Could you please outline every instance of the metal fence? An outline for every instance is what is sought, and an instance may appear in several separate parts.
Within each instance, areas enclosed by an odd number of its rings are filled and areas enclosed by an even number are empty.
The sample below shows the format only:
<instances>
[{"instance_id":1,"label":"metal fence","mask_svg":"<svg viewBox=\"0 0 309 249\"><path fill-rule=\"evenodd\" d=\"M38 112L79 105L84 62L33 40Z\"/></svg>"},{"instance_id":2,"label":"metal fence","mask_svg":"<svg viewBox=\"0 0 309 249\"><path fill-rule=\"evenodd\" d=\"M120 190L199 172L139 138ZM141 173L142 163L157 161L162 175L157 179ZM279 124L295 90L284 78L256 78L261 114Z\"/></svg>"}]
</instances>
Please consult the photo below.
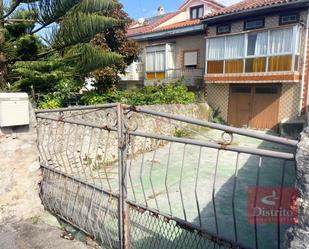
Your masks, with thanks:
<instances>
[{"instance_id":1,"label":"metal fence","mask_svg":"<svg viewBox=\"0 0 309 249\"><path fill-rule=\"evenodd\" d=\"M282 187L292 186L295 179L295 160L294 155L297 141L266 134L154 111L147 109L118 104L109 104L99 106L37 111L40 157L43 174L41 196L44 206L51 212L87 233L99 242L105 248L247 248L282 248L284 233L288 227L279 223L275 225L248 224L246 210L247 201L246 192L247 187L272 186ZM244 146L236 140L241 137L249 143ZM209 137L210 129L222 131ZM261 142L256 147L256 140ZM266 236L271 238L268 242Z\"/></svg>"}]
</instances>

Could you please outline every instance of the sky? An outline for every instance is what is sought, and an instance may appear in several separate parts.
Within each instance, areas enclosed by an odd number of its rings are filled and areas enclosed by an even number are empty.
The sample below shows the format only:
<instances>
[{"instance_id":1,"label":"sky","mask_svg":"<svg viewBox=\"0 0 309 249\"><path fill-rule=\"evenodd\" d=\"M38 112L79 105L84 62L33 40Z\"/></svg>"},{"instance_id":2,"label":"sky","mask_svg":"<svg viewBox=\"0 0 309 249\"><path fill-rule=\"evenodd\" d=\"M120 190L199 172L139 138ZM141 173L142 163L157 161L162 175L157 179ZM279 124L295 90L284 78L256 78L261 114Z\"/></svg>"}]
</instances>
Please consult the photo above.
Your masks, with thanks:
<instances>
[{"instance_id":1,"label":"sky","mask_svg":"<svg viewBox=\"0 0 309 249\"><path fill-rule=\"evenodd\" d=\"M178 8L185 0L120 0L120 1L124 6L125 11L128 13L131 18L136 19L143 17L144 18L150 17L156 15L156 11L159 6L163 6L166 12L169 12L177 10ZM221 4L228 5L237 2L237 0L218 0L218 2L223 3Z\"/></svg>"}]
</instances>

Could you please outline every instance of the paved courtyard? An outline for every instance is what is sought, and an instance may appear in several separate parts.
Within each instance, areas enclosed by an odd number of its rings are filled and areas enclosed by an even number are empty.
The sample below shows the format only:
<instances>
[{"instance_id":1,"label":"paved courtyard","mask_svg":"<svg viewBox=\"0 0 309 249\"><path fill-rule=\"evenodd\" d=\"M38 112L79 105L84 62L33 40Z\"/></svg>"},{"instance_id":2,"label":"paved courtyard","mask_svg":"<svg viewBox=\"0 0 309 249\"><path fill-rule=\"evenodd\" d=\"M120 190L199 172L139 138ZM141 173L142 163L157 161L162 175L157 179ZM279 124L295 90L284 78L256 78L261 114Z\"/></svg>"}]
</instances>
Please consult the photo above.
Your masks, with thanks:
<instances>
[{"instance_id":1,"label":"paved courtyard","mask_svg":"<svg viewBox=\"0 0 309 249\"><path fill-rule=\"evenodd\" d=\"M235 223L239 242L254 247L254 225L249 224L247 218L247 188L256 186L257 178L257 173L260 157L251 155L240 154L237 173L238 177L235 183L235 175L237 152L220 151L217 170L216 169L217 150L208 148L178 143L169 143L155 150L138 156L128 161L129 167L129 198L150 207L158 209L162 212L193 222L216 234L214 204L216 209L218 232L221 236L234 240L235 236L232 202L234 195L235 211ZM268 158L263 157L259 183L259 187L279 187L282 179L283 160ZM270 225L258 225L258 234L259 248L276 248L277 224ZM290 151L289 148L251 138L236 135L233 144L246 147L283 151ZM288 162L286 168L284 179L284 186L293 186L295 179L295 167L293 162ZM198 134L192 136L192 138L203 140L218 140L222 132L211 130L206 130ZM116 188L116 178L117 168L110 169L110 178ZM284 238L284 234L288 226L281 225L281 238ZM214 202L211 195L215 195Z\"/></svg>"}]
</instances>

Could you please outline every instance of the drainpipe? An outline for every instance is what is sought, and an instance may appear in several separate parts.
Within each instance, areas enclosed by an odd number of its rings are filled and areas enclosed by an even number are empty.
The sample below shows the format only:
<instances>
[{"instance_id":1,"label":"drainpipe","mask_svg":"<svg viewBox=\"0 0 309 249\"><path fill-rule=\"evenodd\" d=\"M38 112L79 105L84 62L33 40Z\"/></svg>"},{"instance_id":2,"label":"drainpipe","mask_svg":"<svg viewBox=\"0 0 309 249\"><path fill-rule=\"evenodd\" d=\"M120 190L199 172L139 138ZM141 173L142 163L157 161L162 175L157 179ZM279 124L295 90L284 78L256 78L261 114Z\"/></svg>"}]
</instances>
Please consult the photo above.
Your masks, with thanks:
<instances>
[{"instance_id":1,"label":"drainpipe","mask_svg":"<svg viewBox=\"0 0 309 249\"><path fill-rule=\"evenodd\" d=\"M301 90L300 88L301 96L299 106L299 116L301 116L302 105L303 103L304 97L306 93L304 93L305 77L306 69L305 71L307 60L307 52L309 28L309 9L307 9L307 17L305 29L306 29L305 36L305 42L304 55L302 61L302 73ZM309 95L309 93L306 94Z\"/></svg>"}]
</instances>

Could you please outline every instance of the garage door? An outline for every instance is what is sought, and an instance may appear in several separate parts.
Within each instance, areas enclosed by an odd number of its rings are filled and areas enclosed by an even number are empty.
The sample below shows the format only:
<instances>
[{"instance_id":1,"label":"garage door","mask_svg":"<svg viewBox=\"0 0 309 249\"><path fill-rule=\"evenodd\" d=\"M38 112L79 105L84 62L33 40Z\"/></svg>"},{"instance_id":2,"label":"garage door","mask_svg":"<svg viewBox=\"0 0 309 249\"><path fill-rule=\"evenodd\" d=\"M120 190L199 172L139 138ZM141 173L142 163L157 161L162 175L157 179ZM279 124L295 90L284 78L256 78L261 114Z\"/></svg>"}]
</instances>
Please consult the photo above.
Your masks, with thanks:
<instances>
[{"instance_id":1,"label":"garage door","mask_svg":"<svg viewBox=\"0 0 309 249\"><path fill-rule=\"evenodd\" d=\"M281 85L230 85L229 109L228 120L229 124L239 127L248 127L262 129L273 129L277 127L278 121L279 100L281 91Z\"/></svg>"}]
</instances>

